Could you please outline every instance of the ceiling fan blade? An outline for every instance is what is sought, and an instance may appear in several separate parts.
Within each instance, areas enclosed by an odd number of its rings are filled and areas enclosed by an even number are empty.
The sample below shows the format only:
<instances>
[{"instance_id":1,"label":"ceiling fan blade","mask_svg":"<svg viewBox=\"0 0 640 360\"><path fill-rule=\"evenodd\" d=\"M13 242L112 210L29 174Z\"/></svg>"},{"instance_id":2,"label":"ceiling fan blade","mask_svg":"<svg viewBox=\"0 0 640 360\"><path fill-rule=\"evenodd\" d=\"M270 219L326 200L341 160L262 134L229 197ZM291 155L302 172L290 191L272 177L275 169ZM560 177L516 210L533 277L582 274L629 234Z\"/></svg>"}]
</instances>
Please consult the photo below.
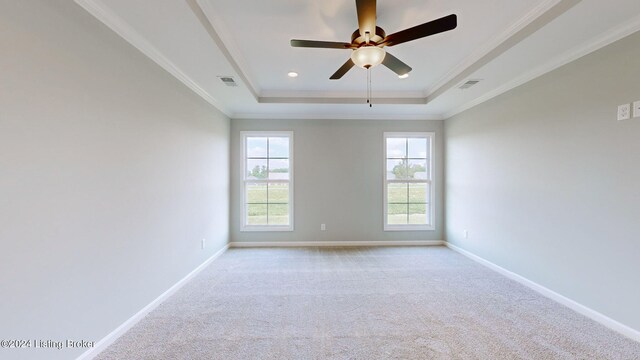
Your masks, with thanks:
<instances>
[{"instance_id":1,"label":"ceiling fan blade","mask_svg":"<svg viewBox=\"0 0 640 360\"><path fill-rule=\"evenodd\" d=\"M412 69L412 68L388 52L387 51L382 64L393 71L398 75L403 75L409 73Z\"/></svg>"},{"instance_id":2,"label":"ceiling fan blade","mask_svg":"<svg viewBox=\"0 0 640 360\"><path fill-rule=\"evenodd\" d=\"M361 36L365 36L365 32L370 32L369 33L372 38L376 33L376 0L356 0L357 14L358 18L359 30Z\"/></svg>"},{"instance_id":3,"label":"ceiling fan blade","mask_svg":"<svg viewBox=\"0 0 640 360\"><path fill-rule=\"evenodd\" d=\"M407 29L389 35L384 39L383 44L387 46L392 46L443 32L455 29L457 26L457 17L454 13L447 16Z\"/></svg>"},{"instance_id":4,"label":"ceiling fan blade","mask_svg":"<svg viewBox=\"0 0 640 360\"><path fill-rule=\"evenodd\" d=\"M330 78L332 80L336 80L341 78L355 65L353 61L349 58Z\"/></svg>"},{"instance_id":5,"label":"ceiling fan blade","mask_svg":"<svg viewBox=\"0 0 640 360\"><path fill-rule=\"evenodd\" d=\"M352 44L350 43L333 42L327 41L323 41L305 40L291 39L290 43L292 47L320 48L346 49L352 48Z\"/></svg>"}]
</instances>

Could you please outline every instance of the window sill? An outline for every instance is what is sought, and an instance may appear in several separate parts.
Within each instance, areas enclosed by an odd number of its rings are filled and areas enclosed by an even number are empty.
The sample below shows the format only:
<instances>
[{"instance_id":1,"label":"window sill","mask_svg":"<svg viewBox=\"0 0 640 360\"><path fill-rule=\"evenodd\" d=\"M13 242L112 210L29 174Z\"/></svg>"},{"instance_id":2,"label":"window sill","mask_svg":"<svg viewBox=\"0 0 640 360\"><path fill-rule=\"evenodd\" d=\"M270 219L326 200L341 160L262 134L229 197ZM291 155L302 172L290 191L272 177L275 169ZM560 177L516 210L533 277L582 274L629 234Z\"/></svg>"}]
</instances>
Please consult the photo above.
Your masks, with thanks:
<instances>
[{"instance_id":1,"label":"window sill","mask_svg":"<svg viewBox=\"0 0 640 360\"><path fill-rule=\"evenodd\" d=\"M279 232L284 232L293 231L293 226L242 226L240 230L242 232Z\"/></svg>"}]
</instances>

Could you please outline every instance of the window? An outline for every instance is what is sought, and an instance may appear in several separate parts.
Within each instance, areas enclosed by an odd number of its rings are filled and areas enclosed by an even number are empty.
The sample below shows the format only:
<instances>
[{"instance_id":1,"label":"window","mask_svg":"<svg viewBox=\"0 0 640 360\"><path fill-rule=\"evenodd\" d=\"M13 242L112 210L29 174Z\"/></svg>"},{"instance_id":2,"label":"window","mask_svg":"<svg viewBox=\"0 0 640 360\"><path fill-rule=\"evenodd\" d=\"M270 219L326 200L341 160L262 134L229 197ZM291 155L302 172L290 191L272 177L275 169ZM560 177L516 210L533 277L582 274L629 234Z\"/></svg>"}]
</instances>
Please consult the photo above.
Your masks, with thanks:
<instances>
[{"instance_id":1,"label":"window","mask_svg":"<svg viewBox=\"0 0 640 360\"><path fill-rule=\"evenodd\" d=\"M292 154L293 144L293 132L241 132L242 146L242 216L241 231L293 231L293 158Z\"/></svg>"},{"instance_id":2,"label":"window","mask_svg":"<svg viewBox=\"0 0 640 360\"><path fill-rule=\"evenodd\" d=\"M433 230L433 189L432 172L433 166L432 153L434 133L415 133L384 133L384 166L385 170L384 181L384 231L401 230Z\"/></svg>"}]
</instances>

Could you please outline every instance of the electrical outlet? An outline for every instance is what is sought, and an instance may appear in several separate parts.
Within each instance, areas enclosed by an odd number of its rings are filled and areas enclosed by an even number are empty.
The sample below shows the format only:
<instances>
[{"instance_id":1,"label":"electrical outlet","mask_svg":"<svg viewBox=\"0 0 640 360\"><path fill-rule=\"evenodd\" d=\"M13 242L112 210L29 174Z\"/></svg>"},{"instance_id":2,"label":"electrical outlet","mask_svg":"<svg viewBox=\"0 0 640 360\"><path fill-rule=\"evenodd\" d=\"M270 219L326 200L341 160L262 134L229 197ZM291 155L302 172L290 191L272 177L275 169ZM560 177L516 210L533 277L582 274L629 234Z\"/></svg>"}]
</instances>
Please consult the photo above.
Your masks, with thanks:
<instances>
[{"instance_id":1,"label":"electrical outlet","mask_svg":"<svg viewBox=\"0 0 640 360\"><path fill-rule=\"evenodd\" d=\"M201 248L204 249L205 249L206 245L206 239L203 238L201 241Z\"/></svg>"},{"instance_id":2,"label":"electrical outlet","mask_svg":"<svg viewBox=\"0 0 640 360\"><path fill-rule=\"evenodd\" d=\"M618 107L617 120L619 121L626 120L630 119L630 104L624 104L619 106Z\"/></svg>"},{"instance_id":3,"label":"electrical outlet","mask_svg":"<svg viewBox=\"0 0 640 360\"><path fill-rule=\"evenodd\" d=\"M633 102L633 117L636 118L640 117L640 100Z\"/></svg>"},{"instance_id":4,"label":"electrical outlet","mask_svg":"<svg viewBox=\"0 0 640 360\"><path fill-rule=\"evenodd\" d=\"M468 230L464 230L464 238L467 239L468 237Z\"/></svg>"},{"instance_id":5,"label":"electrical outlet","mask_svg":"<svg viewBox=\"0 0 640 360\"><path fill-rule=\"evenodd\" d=\"M325 224L321 224L320 229L322 231L326 231L326 226Z\"/></svg>"}]
</instances>

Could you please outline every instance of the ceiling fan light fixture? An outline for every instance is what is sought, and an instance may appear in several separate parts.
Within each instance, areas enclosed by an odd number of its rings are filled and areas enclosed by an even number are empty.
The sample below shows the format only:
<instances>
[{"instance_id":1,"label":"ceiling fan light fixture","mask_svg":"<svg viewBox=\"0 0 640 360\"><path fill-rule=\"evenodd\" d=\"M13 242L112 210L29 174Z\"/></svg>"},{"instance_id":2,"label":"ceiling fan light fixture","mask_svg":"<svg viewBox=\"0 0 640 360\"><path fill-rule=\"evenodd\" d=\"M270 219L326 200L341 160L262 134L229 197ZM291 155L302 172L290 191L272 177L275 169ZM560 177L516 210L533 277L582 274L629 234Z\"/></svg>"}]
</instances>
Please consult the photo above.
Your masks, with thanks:
<instances>
[{"instance_id":1,"label":"ceiling fan light fixture","mask_svg":"<svg viewBox=\"0 0 640 360\"><path fill-rule=\"evenodd\" d=\"M397 76L401 79L405 79L409 77L409 73L406 73L402 75Z\"/></svg>"},{"instance_id":2,"label":"ceiling fan light fixture","mask_svg":"<svg viewBox=\"0 0 640 360\"><path fill-rule=\"evenodd\" d=\"M289 71L287 75L291 78L294 78L298 76L299 74L297 72L291 71L290 73Z\"/></svg>"},{"instance_id":3,"label":"ceiling fan light fixture","mask_svg":"<svg viewBox=\"0 0 640 360\"><path fill-rule=\"evenodd\" d=\"M359 67L367 69L378 65L382 63L384 59L386 54L385 50L376 46L362 46L352 52L351 57L353 63Z\"/></svg>"}]
</instances>

